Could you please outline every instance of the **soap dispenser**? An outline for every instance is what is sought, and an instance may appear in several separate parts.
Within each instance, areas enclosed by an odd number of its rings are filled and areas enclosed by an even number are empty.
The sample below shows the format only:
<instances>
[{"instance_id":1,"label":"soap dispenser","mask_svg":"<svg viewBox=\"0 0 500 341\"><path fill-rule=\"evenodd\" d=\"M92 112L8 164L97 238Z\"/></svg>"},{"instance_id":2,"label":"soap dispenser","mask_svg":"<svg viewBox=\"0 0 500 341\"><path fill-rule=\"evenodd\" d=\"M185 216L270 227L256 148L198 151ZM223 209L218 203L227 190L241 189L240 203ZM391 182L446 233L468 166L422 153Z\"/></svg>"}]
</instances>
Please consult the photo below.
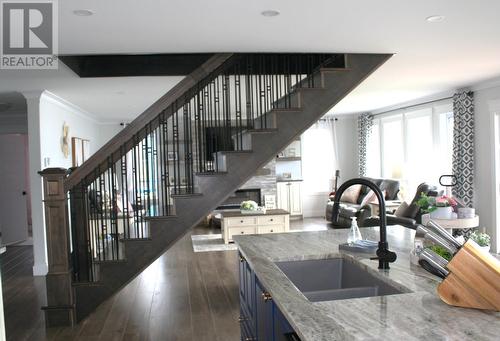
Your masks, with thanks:
<instances>
[{"instance_id":1,"label":"soap dispenser","mask_svg":"<svg viewBox=\"0 0 500 341\"><path fill-rule=\"evenodd\" d=\"M348 237L347 243L349 244L353 244L361 240L362 240L362 238L357 222L357 218L355 217L351 217L351 224L350 231Z\"/></svg>"}]
</instances>

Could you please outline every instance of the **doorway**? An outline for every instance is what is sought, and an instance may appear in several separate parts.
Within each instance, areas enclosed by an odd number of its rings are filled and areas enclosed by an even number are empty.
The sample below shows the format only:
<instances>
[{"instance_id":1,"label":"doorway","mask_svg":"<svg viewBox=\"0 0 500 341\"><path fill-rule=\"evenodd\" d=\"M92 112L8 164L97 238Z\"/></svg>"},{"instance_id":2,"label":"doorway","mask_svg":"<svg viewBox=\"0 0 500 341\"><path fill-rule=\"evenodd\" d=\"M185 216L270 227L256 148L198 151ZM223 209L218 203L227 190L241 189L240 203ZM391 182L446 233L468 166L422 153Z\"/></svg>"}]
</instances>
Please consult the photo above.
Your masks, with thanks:
<instances>
[{"instance_id":1,"label":"doorway","mask_svg":"<svg viewBox=\"0 0 500 341\"><path fill-rule=\"evenodd\" d=\"M0 243L2 247L15 244L24 243L30 243L29 239L31 234L29 223L31 221L30 204L30 193L28 175L28 137L24 134L8 134L0 136L0 223L1 239Z\"/></svg>"}]
</instances>

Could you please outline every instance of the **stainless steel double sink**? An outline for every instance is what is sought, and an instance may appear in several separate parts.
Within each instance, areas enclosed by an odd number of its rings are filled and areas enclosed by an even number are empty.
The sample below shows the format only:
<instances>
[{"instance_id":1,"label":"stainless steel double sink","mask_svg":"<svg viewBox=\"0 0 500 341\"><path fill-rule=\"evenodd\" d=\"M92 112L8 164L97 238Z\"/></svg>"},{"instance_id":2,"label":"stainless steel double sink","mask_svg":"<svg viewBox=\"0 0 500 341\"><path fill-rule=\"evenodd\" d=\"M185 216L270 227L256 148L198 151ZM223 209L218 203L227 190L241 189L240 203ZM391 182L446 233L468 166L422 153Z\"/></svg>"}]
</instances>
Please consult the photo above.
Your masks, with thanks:
<instances>
[{"instance_id":1,"label":"stainless steel double sink","mask_svg":"<svg viewBox=\"0 0 500 341\"><path fill-rule=\"evenodd\" d=\"M378 278L368 270L364 268L353 260L339 257L334 258L307 260L275 262L278 267L293 283L309 301L313 302L339 300L346 299L390 295L399 294L407 292Z\"/></svg>"}]
</instances>

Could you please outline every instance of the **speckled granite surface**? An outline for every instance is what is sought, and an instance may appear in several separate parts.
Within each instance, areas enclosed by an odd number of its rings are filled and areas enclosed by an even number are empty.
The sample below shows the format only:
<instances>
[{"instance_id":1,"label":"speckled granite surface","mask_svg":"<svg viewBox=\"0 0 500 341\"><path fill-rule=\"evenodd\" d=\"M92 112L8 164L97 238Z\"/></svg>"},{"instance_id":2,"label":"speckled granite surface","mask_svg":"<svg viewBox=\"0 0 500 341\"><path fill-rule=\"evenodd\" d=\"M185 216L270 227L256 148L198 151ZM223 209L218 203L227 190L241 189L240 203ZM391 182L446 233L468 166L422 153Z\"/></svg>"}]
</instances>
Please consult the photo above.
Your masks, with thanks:
<instances>
[{"instance_id":1,"label":"speckled granite surface","mask_svg":"<svg viewBox=\"0 0 500 341\"><path fill-rule=\"evenodd\" d=\"M347 239L348 230L330 230L326 231L260 235L234 236L240 250L256 273L259 279L272 296L274 301L303 341L340 340L473 340L500 340L500 313L450 307L441 301L435 292L440 279L429 274L422 269L410 263L409 257L414 231L398 226L389 226L388 231L388 238L390 249L397 252L398 258L389 271L381 271L377 270L378 262L367 259L368 255L346 253L338 250L338 245ZM353 257L381 278L399 286L406 293L395 295L310 303L273 262L279 261L328 258L337 256ZM362 236L371 240L378 240L378 228L361 228Z\"/></svg>"}]
</instances>

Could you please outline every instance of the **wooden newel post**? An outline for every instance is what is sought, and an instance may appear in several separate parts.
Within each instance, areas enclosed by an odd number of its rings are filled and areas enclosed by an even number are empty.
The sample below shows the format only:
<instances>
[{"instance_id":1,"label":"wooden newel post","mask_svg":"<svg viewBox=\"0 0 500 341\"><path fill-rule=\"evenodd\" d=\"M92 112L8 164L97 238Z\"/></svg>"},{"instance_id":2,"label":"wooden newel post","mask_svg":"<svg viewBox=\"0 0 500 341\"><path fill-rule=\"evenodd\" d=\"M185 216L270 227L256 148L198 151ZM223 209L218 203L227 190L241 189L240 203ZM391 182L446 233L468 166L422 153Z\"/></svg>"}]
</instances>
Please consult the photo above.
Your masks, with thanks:
<instances>
[{"instance_id":1,"label":"wooden newel post","mask_svg":"<svg viewBox=\"0 0 500 341\"><path fill-rule=\"evenodd\" d=\"M45 312L46 326L66 326L75 324L75 313L72 282L71 257L70 252L70 234L68 220L67 195L64 189L64 181L67 175L67 170L62 168L49 168L38 173L42 176L43 182L43 187L45 216L48 269L46 277L47 306L42 308Z\"/></svg>"}]
</instances>

